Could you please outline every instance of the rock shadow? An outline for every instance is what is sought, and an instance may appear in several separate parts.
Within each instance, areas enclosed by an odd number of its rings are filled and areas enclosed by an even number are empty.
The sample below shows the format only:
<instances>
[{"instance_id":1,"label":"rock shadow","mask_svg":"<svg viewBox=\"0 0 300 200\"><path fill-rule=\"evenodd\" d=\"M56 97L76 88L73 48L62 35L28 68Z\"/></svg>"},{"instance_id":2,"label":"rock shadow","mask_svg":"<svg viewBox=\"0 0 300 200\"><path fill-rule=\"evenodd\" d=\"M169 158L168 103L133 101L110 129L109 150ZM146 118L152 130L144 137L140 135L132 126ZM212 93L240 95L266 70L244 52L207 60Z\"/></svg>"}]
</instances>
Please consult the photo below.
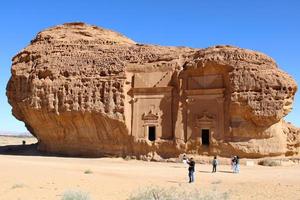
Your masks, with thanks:
<instances>
[{"instance_id":1,"label":"rock shadow","mask_svg":"<svg viewBox=\"0 0 300 200\"><path fill-rule=\"evenodd\" d=\"M74 156L63 154L46 152L38 150L38 143L33 143L35 144L21 145L10 145L0 146L0 155L4 155L21 156L34 156L53 157L63 157L82 158L93 158L95 157L83 156ZM108 156L97 156L97 158L106 157Z\"/></svg>"},{"instance_id":2,"label":"rock shadow","mask_svg":"<svg viewBox=\"0 0 300 200\"><path fill-rule=\"evenodd\" d=\"M10 145L0 146L0 155L14 155L31 156L42 156L45 154L40 152L37 149L37 143L34 144L26 145Z\"/></svg>"}]
</instances>

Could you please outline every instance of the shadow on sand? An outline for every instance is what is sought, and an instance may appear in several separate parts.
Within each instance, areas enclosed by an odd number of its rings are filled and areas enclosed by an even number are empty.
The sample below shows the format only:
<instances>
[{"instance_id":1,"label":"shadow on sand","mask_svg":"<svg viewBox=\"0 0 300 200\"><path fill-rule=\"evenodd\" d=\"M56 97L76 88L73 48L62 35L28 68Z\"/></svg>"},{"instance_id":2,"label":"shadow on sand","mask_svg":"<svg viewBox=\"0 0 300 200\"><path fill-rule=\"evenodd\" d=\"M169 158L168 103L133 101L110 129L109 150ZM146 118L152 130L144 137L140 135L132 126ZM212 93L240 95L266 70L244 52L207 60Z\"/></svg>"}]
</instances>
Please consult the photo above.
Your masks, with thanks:
<instances>
[{"instance_id":1,"label":"shadow on sand","mask_svg":"<svg viewBox=\"0 0 300 200\"><path fill-rule=\"evenodd\" d=\"M223 171L221 170L216 172L227 173L233 173L233 171Z\"/></svg>"},{"instance_id":2,"label":"shadow on sand","mask_svg":"<svg viewBox=\"0 0 300 200\"><path fill-rule=\"evenodd\" d=\"M37 142L36 144L24 145L10 145L0 146L0 155L13 155L38 156L51 156L44 153L39 152L37 149Z\"/></svg>"},{"instance_id":3,"label":"shadow on sand","mask_svg":"<svg viewBox=\"0 0 300 200\"><path fill-rule=\"evenodd\" d=\"M188 183L188 181L184 182L185 181L170 181L172 180L166 182L173 183L179 184L179 185Z\"/></svg>"},{"instance_id":4,"label":"shadow on sand","mask_svg":"<svg viewBox=\"0 0 300 200\"><path fill-rule=\"evenodd\" d=\"M234 173L231 171L226 171L221 170L217 171L217 173ZM203 171L199 170L196 172L203 173L213 173L210 171Z\"/></svg>"},{"instance_id":5,"label":"shadow on sand","mask_svg":"<svg viewBox=\"0 0 300 200\"><path fill-rule=\"evenodd\" d=\"M53 157L73 158L84 158L91 159L104 158L111 157L110 155L94 156L84 156L80 155L76 156L69 155L56 153L51 153L39 151L37 148L38 147L38 143L34 143L36 144L15 145L10 145L0 146L0 155L6 155L25 156L34 156Z\"/></svg>"},{"instance_id":6,"label":"shadow on sand","mask_svg":"<svg viewBox=\"0 0 300 200\"><path fill-rule=\"evenodd\" d=\"M211 171L207 171L199 170L196 172L203 173L213 173Z\"/></svg>"},{"instance_id":7,"label":"shadow on sand","mask_svg":"<svg viewBox=\"0 0 300 200\"><path fill-rule=\"evenodd\" d=\"M10 145L0 146L0 155L7 155L26 156L37 156L56 157L67 157L86 158L94 158L96 157L91 157L75 156L71 156L59 154L51 153L44 152L38 151L37 147L38 145L36 142L35 144L21 145ZM104 155L103 157L105 157Z\"/></svg>"}]
</instances>

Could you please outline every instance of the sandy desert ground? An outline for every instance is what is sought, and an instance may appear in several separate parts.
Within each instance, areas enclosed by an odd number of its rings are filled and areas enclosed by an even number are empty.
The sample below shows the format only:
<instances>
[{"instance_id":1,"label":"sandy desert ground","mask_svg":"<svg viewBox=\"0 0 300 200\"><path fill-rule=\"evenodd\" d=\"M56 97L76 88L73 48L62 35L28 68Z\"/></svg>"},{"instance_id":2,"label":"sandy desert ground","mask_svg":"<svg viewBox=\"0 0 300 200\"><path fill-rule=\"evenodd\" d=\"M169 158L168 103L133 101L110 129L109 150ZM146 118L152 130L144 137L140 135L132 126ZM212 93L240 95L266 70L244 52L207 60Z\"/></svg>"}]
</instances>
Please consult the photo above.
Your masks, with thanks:
<instances>
[{"instance_id":1,"label":"sandy desert ground","mask_svg":"<svg viewBox=\"0 0 300 200\"><path fill-rule=\"evenodd\" d=\"M0 135L0 146L11 145L21 145L23 140L27 141L26 142L26 144L32 144L37 142L37 139L35 137L21 136L15 137L17 136L6 136Z\"/></svg>"},{"instance_id":2,"label":"sandy desert ground","mask_svg":"<svg viewBox=\"0 0 300 200\"><path fill-rule=\"evenodd\" d=\"M210 165L197 164L196 169L196 182L193 184L187 184L187 167L182 163L168 163L148 162L132 160L127 161L120 158L73 158L20 155L7 155L1 154L0 159L0 200L60 200L65 191L71 189L88 192L92 200L120 200L127 199L130 194L140 188L155 185L166 187L194 187L201 190L223 192L228 193L230 199L238 199L245 200L250 199L295 200L300 199L300 165L271 167L259 166L242 166L240 175L231 173L230 166L226 165L221 165L218 172L214 174L210 173L211 169ZM12 144L20 144L23 139L13 138L6 138L5 145ZM4 146L4 138L0 137L0 144ZM36 140L27 138L27 144ZM88 170L91 173L84 173Z\"/></svg>"}]
</instances>

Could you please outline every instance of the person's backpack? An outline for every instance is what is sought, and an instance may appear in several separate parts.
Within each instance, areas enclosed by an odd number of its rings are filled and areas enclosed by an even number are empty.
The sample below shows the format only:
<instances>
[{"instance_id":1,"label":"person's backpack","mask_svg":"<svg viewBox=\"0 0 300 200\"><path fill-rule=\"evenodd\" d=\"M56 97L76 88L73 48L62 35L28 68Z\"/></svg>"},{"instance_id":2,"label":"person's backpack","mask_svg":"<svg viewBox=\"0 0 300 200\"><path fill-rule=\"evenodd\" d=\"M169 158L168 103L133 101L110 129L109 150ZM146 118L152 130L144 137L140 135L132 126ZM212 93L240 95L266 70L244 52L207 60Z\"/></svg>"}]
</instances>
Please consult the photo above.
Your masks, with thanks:
<instances>
[{"instance_id":1,"label":"person's backpack","mask_svg":"<svg viewBox=\"0 0 300 200\"><path fill-rule=\"evenodd\" d=\"M213 165L217 165L218 163L216 159L213 159Z\"/></svg>"}]
</instances>

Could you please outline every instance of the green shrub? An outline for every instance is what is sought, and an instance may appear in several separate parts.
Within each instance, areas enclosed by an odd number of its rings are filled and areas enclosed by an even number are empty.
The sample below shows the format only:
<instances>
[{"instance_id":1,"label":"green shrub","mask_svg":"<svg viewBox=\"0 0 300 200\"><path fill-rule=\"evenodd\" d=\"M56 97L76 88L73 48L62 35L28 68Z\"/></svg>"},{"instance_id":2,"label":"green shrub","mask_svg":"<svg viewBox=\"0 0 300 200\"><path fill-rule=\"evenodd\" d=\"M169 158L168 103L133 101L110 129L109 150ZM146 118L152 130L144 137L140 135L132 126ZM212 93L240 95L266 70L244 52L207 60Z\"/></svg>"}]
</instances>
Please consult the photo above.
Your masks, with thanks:
<instances>
[{"instance_id":1,"label":"green shrub","mask_svg":"<svg viewBox=\"0 0 300 200\"><path fill-rule=\"evenodd\" d=\"M63 195L62 200L91 200L89 194L85 192L77 190L67 190L69 191L65 191Z\"/></svg>"}]
</instances>

